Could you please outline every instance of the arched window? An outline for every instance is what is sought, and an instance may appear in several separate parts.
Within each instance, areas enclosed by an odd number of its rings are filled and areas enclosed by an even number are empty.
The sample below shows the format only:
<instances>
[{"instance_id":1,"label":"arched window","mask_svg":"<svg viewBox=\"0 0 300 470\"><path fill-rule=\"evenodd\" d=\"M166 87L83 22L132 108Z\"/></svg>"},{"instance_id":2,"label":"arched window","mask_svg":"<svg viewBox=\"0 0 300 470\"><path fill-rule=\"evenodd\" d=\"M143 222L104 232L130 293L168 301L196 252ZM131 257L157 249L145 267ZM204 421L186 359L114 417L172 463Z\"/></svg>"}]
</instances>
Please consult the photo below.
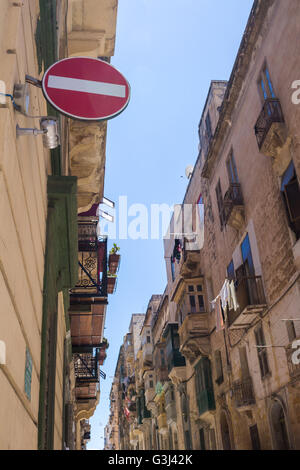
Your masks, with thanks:
<instances>
[{"instance_id":1,"label":"arched window","mask_svg":"<svg viewBox=\"0 0 300 470\"><path fill-rule=\"evenodd\" d=\"M272 432L274 443L274 448L277 450L289 450L290 448L289 440L288 435L285 415L284 410L282 405L278 400L272 405L271 412L271 422Z\"/></svg>"},{"instance_id":2,"label":"arched window","mask_svg":"<svg viewBox=\"0 0 300 470\"><path fill-rule=\"evenodd\" d=\"M232 449L230 435L229 427L227 417L225 412L222 412L220 420L221 430L222 442L224 451L225 450L230 450Z\"/></svg>"}]
</instances>

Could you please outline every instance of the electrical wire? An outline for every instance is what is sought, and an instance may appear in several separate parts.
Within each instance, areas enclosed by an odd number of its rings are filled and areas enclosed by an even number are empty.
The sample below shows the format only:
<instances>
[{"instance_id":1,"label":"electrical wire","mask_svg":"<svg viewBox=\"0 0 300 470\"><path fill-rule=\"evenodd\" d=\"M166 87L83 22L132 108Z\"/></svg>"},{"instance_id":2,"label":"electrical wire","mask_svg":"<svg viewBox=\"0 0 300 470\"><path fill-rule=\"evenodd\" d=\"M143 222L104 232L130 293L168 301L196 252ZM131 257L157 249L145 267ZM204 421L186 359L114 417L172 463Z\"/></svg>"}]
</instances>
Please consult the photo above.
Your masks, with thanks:
<instances>
[{"instance_id":1,"label":"electrical wire","mask_svg":"<svg viewBox=\"0 0 300 470\"><path fill-rule=\"evenodd\" d=\"M15 108L19 110L19 109L18 105L16 105L13 95L6 93L4 93L0 92L0 95L5 96L10 98L12 103Z\"/></svg>"}]
</instances>

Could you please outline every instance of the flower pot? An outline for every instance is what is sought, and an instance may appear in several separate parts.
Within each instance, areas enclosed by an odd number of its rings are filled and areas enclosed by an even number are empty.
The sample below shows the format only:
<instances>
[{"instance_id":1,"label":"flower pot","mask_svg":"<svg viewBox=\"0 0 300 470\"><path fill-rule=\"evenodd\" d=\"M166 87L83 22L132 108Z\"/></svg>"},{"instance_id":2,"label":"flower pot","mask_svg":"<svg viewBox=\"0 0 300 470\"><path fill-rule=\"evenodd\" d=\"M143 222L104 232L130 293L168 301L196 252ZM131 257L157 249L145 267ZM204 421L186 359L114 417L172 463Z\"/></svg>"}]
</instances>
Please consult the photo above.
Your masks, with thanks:
<instances>
[{"instance_id":1,"label":"flower pot","mask_svg":"<svg viewBox=\"0 0 300 470\"><path fill-rule=\"evenodd\" d=\"M109 271L113 274L114 274L118 271L120 259L120 255L115 253L111 254L109 254L109 261L108 259Z\"/></svg>"},{"instance_id":2,"label":"flower pot","mask_svg":"<svg viewBox=\"0 0 300 470\"><path fill-rule=\"evenodd\" d=\"M116 281L116 277L108 277L107 280L107 293L109 294L113 294L114 292Z\"/></svg>"}]
</instances>

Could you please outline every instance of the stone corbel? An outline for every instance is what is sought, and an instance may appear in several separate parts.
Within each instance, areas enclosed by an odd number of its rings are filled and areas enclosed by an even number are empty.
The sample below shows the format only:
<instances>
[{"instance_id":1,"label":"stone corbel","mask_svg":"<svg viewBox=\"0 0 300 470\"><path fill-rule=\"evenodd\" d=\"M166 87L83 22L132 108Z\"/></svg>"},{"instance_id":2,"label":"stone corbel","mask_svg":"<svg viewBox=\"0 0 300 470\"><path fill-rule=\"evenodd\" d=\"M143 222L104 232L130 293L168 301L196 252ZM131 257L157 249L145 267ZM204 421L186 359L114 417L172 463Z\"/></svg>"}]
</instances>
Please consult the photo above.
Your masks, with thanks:
<instances>
[{"instance_id":1,"label":"stone corbel","mask_svg":"<svg viewBox=\"0 0 300 470\"><path fill-rule=\"evenodd\" d=\"M104 56L106 51L105 42L105 31L87 31L89 30L78 31L74 30L69 33L68 38L68 44L69 56L80 56L82 55L92 57Z\"/></svg>"},{"instance_id":2,"label":"stone corbel","mask_svg":"<svg viewBox=\"0 0 300 470\"><path fill-rule=\"evenodd\" d=\"M201 356L209 356L211 352L210 343L210 342L209 338L201 337L199 338L192 338L186 341L186 342L180 349L180 351L185 358L189 360L190 364L192 364Z\"/></svg>"},{"instance_id":3,"label":"stone corbel","mask_svg":"<svg viewBox=\"0 0 300 470\"><path fill-rule=\"evenodd\" d=\"M169 374L169 377L172 382L176 387L186 380L186 368L185 366L183 367L173 367L173 368Z\"/></svg>"}]
</instances>

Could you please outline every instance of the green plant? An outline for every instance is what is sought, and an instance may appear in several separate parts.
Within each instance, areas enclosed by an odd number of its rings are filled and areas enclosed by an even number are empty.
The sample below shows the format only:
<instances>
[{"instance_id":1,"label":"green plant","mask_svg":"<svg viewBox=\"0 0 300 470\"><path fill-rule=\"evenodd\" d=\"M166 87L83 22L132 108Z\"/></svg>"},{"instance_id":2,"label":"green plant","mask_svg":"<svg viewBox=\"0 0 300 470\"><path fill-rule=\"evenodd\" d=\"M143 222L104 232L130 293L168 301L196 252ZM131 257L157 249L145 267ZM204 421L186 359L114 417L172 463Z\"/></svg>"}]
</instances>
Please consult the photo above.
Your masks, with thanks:
<instances>
[{"instance_id":1,"label":"green plant","mask_svg":"<svg viewBox=\"0 0 300 470\"><path fill-rule=\"evenodd\" d=\"M115 242L113 245L113 246L109 252L109 254L116 254L119 250L120 252L120 246L119 248Z\"/></svg>"},{"instance_id":2,"label":"green plant","mask_svg":"<svg viewBox=\"0 0 300 470\"><path fill-rule=\"evenodd\" d=\"M116 278L117 276L118 275L114 274L109 271L107 273L108 278L109 277L111 277Z\"/></svg>"}]
</instances>

